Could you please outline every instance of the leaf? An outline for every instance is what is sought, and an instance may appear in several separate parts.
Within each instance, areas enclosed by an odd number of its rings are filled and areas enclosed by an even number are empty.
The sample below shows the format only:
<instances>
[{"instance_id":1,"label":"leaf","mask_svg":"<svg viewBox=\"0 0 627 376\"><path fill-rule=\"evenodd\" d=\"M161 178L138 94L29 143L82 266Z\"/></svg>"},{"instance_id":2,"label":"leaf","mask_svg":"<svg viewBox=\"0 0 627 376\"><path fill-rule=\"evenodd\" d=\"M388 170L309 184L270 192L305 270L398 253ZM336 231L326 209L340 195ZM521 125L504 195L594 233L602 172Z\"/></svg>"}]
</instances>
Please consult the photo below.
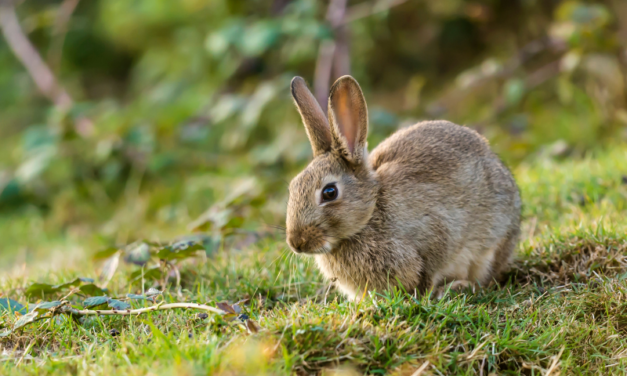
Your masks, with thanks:
<instances>
[{"instance_id":1,"label":"leaf","mask_svg":"<svg viewBox=\"0 0 627 376\"><path fill-rule=\"evenodd\" d=\"M162 294L162 291L160 291L155 288L150 288L149 290L145 292L145 296L150 298L151 297L157 296Z\"/></svg>"},{"instance_id":2,"label":"leaf","mask_svg":"<svg viewBox=\"0 0 627 376\"><path fill-rule=\"evenodd\" d=\"M253 320L249 319L247 321L246 319L245 325L249 332L254 334L259 332L259 326Z\"/></svg>"},{"instance_id":3,"label":"leaf","mask_svg":"<svg viewBox=\"0 0 627 376\"><path fill-rule=\"evenodd\" d=\"M235 217L230 218L228 222L221 229L223 233L228 233L226 234L233 232L233 230L241 228L245 221L243 217L239 216L235 216Z\"/></svg>"},{"instance_id":4,"label":"leaf","mask_svg":"<svg viewBox=\"0 0 627 376\"><path fill-rule=\"evenodd\" d=\"M35 321L38 316L39 316L39 312L37 310L33 310L33 311L20 317L21 318L17 321L15 323L12 330L14 331L27 325Z\"/></svg>"},{"instance_id":5,"label":"leaf","mask_svg":"<svg viewBox=\"0 0 627 376\"><path fill-rule=\"evenodd\" d=\"M16 301L8 298L0 298L0 312L8 311L9 312L14 313L12 312L17 312L21 314L26 314L27 312L26 308L23 305Z\"/></svg>"},{"instance_id":6,"label":"leaf","mask_svg":"<svg viewBox=\"0 0 627 376\"><path fill-rule=\"evenodd\" d=\"M232 306L232 307L235 312L235 313L240 314L242 310L240 306L237 303Z\"/></svg>"},{"instance_id":7,"label":"leaf","mask_svg":"<svg viewBox=\"0 0 627 376\"><path fill-rule=\"evenodd\" d=\"M227 313L221 317L224 321L229 322L230 322L236 319L237 318L237 314Z\"/></svg>"},{"instance_id":8,"label":"leaf","mask_svg":"<svg viewBox=\"0 0 627 376\"><path fill-rule=\"evenodd\" d=\"M90 297L86 299L83 303L83 307L87 309L103 305L107 303L108 303L109 299L107 296L96 296L94 297Z\"/></svg>"},{"instance_id":9,"label":"leaf","mask_svg":"<svg viewBox=\"0 0 627 376\"><path fill-rule=\"evenodd\" d=\"M86 284L79 287L79 290L83 293L87 295L96 296L102 296L106 294L103 290L103 289L92 283L88 283L90 284Z\"/></svg>"},{"instance_id":10,"label":"leaf","mask_svg":"<svg viewBox=\"0 0 627 376\"><path fill-rule=\"evenodd\" d=\"M147 297L143 295L132 294L128 294L125 296L129 299L134 300L146 300L147 298Z\"/></svg>"},{"instance_id":11,"label":"leaf","mask_svg":"<svg viewBox=\"0 0 627 376\"><path fill-rule=\"evenodd\" d=\"M109 258L119 251L119 249L115 247L110 247L103 250L97 252L93 255L93 259L97 261L107 259Z\"/></svg>"},{"instance_id":12,"label":"leaf","mask_svg":"<svg viewBox=\"0 0 627 376\"><path fill-rule=\"evenodd\" d=\"M59 289L53 285L40 283L33 283L25 290L25 295L30 297L34 296L41 297L46 294L50 294L55 293L59 291Z\"/></svg>"},{"instance_id":13,"label":"leaf","mask_svg":"<svg viewBox=\"0 0 627 376\"><path fill-rule=\"evenodd\" d=\"M149 261L151 256L150 251L150 246L144 242L134 247L128 251L125 257L126 262L141 266L145 265Z\"/></svg>"},{"instance_id":14,"label":"leaf","mask_svg":"<svg viewBox=\"0 0 627 376\"><path fill-rule=\"evenodd\" d=\"M146 270L147 269L144 269L143 274L145 280L157 280L162 277L161 276L161 269L159 266L155 266ZM140 279L142 275L142 271L141 269L131 273L131 274L129 278L134 281L135 280Z\"/></svg>"},{"instance_id":15,"label":"leaf","mask_svg":"<svg viewBox=\"0 0 627 376\"><path fill-rule=\"evenodd\" d=\"M244 34L246 36L239 40L238 46L242 53L249 56L258 56L266 51L278 41L280 34L280 27L276 21L267 21L259 21L249 26Z\"/></svg>"},{"instance_id":16,"label":"leaf","mask_svg":"<svg viewBox=\"0 0 627 376\"><path fill-rule=\"evenodd\" d=\"M525 93L525 84L523 80L517 79L509 79L505 84L504 89L504 96L506 100L509 105L515 105L519 103L523 97Z\"/></svg>"},{"instance_id":17,"label":"leaf","mask_svg":"<svg viewBox=\"0 0 627 376\"><path fill-rule=\"evenodd\" d=\"M57 291L69 288L70 287L81 285L82 281L80 278L75 278L75 279L69 282L52 286L52 288L56 289Z\"/></svg>"},{"instance_id":18,"label":"leaf","mask_svg":"<svg viewBox=\"0 0 627 376\"><path fill-rule=\"evenodd\" d=\"M61 306L65 305L65 303L60 301L53 301L49 302L43 302L38 304L34 307L33 307L32 311L36 311L40 313L50 311L55 309Z\"/></svg>"},{"instance_id":19,"label":"leaf","mask_svg":"<svg viewBox=\"0 0 627 376\"><path fill-rule=\"evenodd\" d=\"M202 245L195 243L182 245L178 243L174 244L174 245L163 248L158 251L157 255L160 259L167 260L183 259L196 256L196 253L201 250L206 251Z\"/></svg>"},{"instance_id":20,"label":"leaf","mask_svg":"<svg viewBox=\"0 0 627 376\"><path fill-rule=\"evenodd\" d=\"M217 302L217 307L226 313L235 314L237 313L231 305L230 305L226 302L219 302L218 304Z\"/></svg>"},{"instance_id":21,"label":"leaf","mask_svg":"<svg viewBox=\"0 0 627 376\"><path fill-rule=\"evenodd\" d=\"M100 281L106 281L110 280L117 269L119 264L120 252L116 252L109 258L107 260L103 266L100 275Z\"/></svg>"},{"instance_id":22,"label":"leaf","mask_svg":"<svg viewBox=\"0 0 627 376\"><path fill-rule=\"evenodd\" d=\"M130 309L133 307L131 305L125 302L120 301L115 299L109 299L108 304L112 309L117 310L125 310Z\"/></svg>"},{"instance_id":23,"label":"leaf","mask_svg":"<svg viewBox=\"0 0 627 376\"><path fill-rule=\"evenodd\" d=\"M12 332L12 330L8 330L6 331L0 332L0 338L6 337L10 335Z\"/></svg>"}]
</instances>

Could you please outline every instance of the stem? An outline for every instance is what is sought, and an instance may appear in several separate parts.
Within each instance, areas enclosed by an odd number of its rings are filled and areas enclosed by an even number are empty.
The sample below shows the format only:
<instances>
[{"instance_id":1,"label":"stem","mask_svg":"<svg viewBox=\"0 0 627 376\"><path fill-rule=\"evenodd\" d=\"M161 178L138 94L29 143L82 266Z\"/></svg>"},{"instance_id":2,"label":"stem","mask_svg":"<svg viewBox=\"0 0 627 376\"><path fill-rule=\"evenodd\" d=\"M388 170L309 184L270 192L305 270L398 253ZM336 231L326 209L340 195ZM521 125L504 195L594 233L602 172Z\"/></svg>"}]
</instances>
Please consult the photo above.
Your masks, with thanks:
<instances>
[{"instance_id":1,"label":"stem","mask_svg":"<svg viewBox=\"0 0 627 376\"><path fill-rule=\"evenodd\" d=\"M58 10L53 31L53 38L50 49L48 53L48 61L54 71L58 72L61 63L64 43L68 29L68 25L72 15L74 12L80 0L64 0Z\"/></svg>"},{"instance_id":2,"label":"stem","mask_svg":"<svg viewBox=\"0 0 627 376\"><path fill-rule=\"evenodd\" d=\"M345 63L346 59L336 57L339 51L346 54L347 50L345 45L347 42L346 29L341 27L345 16L347 0L331 0L327 8L326 20L336 35L333 40L323 41L320 43L314 78L314 94L324 113L327 109L327 99L333 66L339 63ZM344 74L348 74L345 69L340 69ZM337 75L338 70L336 66L335 71Z\"/></svg>"},{"instance_id":3,"label":"stem","mask_svg":"<svg viewBox=\"0 0 627 376\"><path fill-rule=\"evenodd\" d=\"M69 313L74 315L83 316L115 315L122 316L136 316L148 312L182 308L185 309L194 309L212 312L223 316L225 312L217 308L201 304L189 303L171 303L169 304L159 304L149 307L139 309L121 310L79 310L72 308L67 308L60 312Z\"/></svg>"},{"instance_id":4,"label":"stem","mask_svg":"<svg viewBox=\"0 0 627 376\"><path fill-rule=\"evenodd\" d=\"M66 90L59 83L52 71L42 58L37 50L30 41L24 32L20 24L14 7L11 3L7 4L0 0L0 28L11 50L26 69L41 93L54 103L55 106L64 113L68 112L72 107L74 102ZM90 119L80 115L76 120L75 129L78 134L84 137L92 133L94 126Z\"/></svg>"},{"instance_id":5,"label":"stem","mask_svg":"<svg viewBox=\"0 0 627 376\"><path fill-rule=\"evenodd\" d=\"M371 16L378 13L390 10L392 8L402 4L408 0L389 0L391 1L382 0L364 3L362 3L352 6L347 9L345 17L343 21L345 23L349 23L359 19Z\"/></svg>"},{"instance_id":6,"label":"stem","mask_svg":"<svg viewBox=\"0 0 627 376\"><path fill-rule=\"evenodd\" d=\"M73 103L69 95L58 83L52 72L42 59L40 55L24 33L19 23L14 6L1 5L0 8L0 27L9 46L15 55L28 71L40 91L53 102L56 106L65 111L69 110Z\"/></svg>"}]
</instances>

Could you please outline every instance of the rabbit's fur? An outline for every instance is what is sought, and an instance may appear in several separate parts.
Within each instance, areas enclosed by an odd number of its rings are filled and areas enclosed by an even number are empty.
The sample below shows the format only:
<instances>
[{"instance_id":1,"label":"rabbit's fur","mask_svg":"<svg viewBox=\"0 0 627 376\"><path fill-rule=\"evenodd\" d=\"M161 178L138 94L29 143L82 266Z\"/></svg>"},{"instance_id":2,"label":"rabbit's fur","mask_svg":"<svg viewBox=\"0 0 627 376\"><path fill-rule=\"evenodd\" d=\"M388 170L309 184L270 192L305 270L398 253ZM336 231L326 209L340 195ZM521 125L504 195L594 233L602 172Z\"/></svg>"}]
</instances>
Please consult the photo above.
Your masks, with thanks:
<instances>
[{"instance_id":1,"label":"rabbit's fur","mask_svg":"<svg viewBox=\"0 0 627 376\"><path fill-rule=\"evenodd\" d=\"M385 140L368 155L367 144L368 117L366 103L358 83L348 75L337 80L330 91L328 120L301 77L292 80L292 94L301 115L314 152L314 160L290 183L287 213L287 242L294 252L312 254L325 277L336 282L341 291L351 298L361 295L365 289L378 291L400 284L407 291L425 292L445 281L467 281L487 285L507 268L519 237L521 203L517 186L510 172L490 149L486 140L473 130L445 121L427 121L398 131ZM322 203L321 191L328 183L336 183L340 195L333 201Z\"/></svg>"}]
</instances>

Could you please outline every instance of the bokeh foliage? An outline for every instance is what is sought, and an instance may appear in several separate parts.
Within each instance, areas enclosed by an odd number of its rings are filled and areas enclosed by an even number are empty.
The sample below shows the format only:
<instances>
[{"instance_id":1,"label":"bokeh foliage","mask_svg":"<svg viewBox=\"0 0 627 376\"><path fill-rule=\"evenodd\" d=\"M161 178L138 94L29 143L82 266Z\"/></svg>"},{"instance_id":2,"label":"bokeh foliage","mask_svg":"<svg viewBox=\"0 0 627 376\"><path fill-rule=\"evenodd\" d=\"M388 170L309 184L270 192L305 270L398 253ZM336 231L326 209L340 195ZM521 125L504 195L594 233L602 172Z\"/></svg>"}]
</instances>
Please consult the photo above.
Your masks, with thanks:
<instances>
[{"instance_id":1,"label":"bokeh foliage","mask_svg":"<svg viewBox=\"0 0 627 376\"><path fill-rule=\"evenodd\" d=\"M23 29L76 102L68 113L61 112L39 94L29 75L2 40L0 46L0 220L4 266L17 251L36 253L40 243L58 243L62 248L69 239L101 245L123 244L143 238L166 238L198 227L221 236L230 231L244 234L265 224L281 224L287 180L310 159L310 147L288 93L289 79L298 74L313 82L320 43L335 38L335 31L325 19L328 2L311 0L81 0L62 33L58 24L64 1L55 0L25 0L16 7ZM455 0L350 1L346 12L355 18L348 23L352 75L361 83L370 106L371 146L400 127L423 119L444 118L476 128L492 141L497 152L513 165L533 154L575 158L605 143L627 139L627 6L623 1ZM94 132L81 136L73 130L81 117L92 120Z\"/></svg>"}]
</instances>

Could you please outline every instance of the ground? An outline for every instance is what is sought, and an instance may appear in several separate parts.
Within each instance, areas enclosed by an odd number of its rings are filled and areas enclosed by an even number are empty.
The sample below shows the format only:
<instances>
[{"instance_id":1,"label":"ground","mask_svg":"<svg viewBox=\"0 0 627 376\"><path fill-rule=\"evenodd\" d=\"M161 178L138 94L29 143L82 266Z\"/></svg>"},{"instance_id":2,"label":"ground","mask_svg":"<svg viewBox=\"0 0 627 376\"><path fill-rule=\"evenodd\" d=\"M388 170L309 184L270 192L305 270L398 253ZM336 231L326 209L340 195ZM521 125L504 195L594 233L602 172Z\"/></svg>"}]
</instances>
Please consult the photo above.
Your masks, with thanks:
<instances>
[{"instance_id":1,"label":"ground","mask_svg":"<svg viewBox=\"0 0 627 376\"><path fill-rule=\"evenodd\" d=\"M560 160L540 155L513 169L524 199L523 235L515 264L504 282L472 292L450 293L440 300L393 291L377 296L365 296L361 302L350 302L328 287L310 258L297 257L288 251L280 232L240 251L225 251L211 258L187 263L181 270L181 291L171 288L164 293L163 300L201 303L214 306L223 301L232 303L248 298L242 305L243 313L255 321L260 330L254 334L237 319L230 321L210 313L206 319L195 310L173 310L154 312L135 317L92 317L75 322L64 315L37 322L0 339L0 374L108 375L183 374L259 375L264 374L309 374L488 375L627 374L627 219L627 148L616 146L578 160ZM0 277L0 297L33 304L37 299L24 295L32 281L59 283L78 277L97 277L94 261L82 261L80 265L21 275L19 271ZM140 281L129 278L130 270L122 267L107 286L110 297L141 292ZM0 313L0 327L10 328L19 317L6 311Z\"/></svg>"}]
</instances>

